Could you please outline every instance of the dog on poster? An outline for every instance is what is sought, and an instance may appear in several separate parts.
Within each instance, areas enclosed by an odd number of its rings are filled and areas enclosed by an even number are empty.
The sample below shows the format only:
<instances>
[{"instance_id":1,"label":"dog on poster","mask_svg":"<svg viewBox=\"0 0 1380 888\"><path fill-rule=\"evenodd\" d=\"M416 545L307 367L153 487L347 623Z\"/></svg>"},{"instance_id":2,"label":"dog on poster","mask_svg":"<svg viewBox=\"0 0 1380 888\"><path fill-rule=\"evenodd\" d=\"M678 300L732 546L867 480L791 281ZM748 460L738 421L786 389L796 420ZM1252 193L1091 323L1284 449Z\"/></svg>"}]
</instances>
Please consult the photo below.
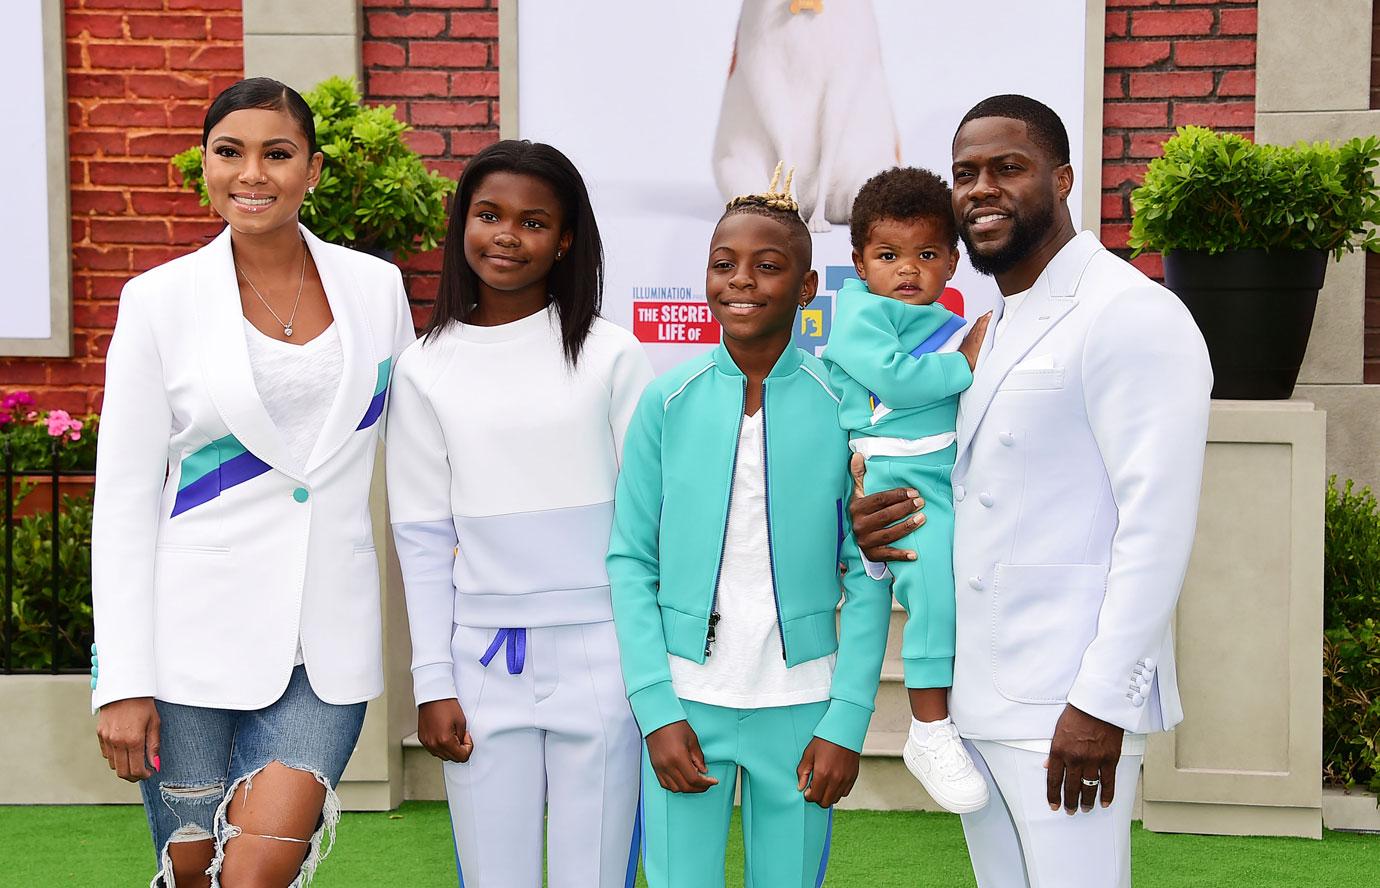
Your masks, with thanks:
<instances>
[{"instance_id":1,"label":"dog on poster","mask_svg":"<svg viewBox=\"0 0 1380 888\"><path fill-rule=\"evenodd\" d=\"M880 54L880 36L871 0L743 0L713 151L715 181L725 199L757 189L781 158L797 169L795 182L801 214L812 232L830 231L830 224L847 224L854 194L871 175L900 162L899 136Z\"/></svg>"}]
</instances>

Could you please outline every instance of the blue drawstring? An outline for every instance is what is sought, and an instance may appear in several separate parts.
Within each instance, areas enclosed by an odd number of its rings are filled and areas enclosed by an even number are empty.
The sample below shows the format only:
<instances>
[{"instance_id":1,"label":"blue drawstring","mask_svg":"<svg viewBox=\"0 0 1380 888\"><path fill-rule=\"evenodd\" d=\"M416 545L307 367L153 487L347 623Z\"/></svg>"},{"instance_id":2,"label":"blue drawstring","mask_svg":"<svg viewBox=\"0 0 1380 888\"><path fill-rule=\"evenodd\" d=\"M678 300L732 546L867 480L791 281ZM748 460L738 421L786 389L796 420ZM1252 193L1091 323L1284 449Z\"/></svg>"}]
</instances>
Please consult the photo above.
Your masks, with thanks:
<instances>
[{"instance_id":1,"label":"blue drawstring","mask_svg":"<svg viewBox=\"0 0 1380 888\"><path fill-rule=\"evenodd\" d=\"M522 673L525 664L526 636L527 630L523 628L504 628L499 630L485 653L480 659L481 665L487 667L501 646L506 645L506 663L508 672L515 675Z\"/></svg>"}]
</instances>

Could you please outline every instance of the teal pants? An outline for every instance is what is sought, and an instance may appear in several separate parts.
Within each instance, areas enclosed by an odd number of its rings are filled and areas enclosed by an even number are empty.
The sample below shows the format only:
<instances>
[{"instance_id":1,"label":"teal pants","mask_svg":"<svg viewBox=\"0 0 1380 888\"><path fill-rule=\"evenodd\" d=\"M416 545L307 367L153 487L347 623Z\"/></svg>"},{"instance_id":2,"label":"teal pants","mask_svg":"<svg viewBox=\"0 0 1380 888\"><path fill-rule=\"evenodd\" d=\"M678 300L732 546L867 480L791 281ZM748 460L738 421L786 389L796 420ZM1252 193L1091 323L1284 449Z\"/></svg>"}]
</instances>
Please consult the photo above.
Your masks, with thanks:
<instances>
[{"instance_id":1,"label":"teal pants","mask_svg":"<svg viewBox=\"0 0 1380 888\"><path fill-rule=\"evenodd\" d=\"M801 756L828 706L827 702L744 710L720 707L682 700L690 724L697 736L710 775L720 782L703 793L673 793L661 787L646 755L643 764L644 869L649 888L712 888L725 885L725 854L739 768L742 772L742 820L745 850L745 885L751 888L818 888L823 884L832 825L832 811L806 801L797 786L796 770Z\"/></svg>"},{"instance_id":2,"label":"teal pants","mask_svg":"<svg viewBox=\"0 0 1380 888\"><path fill-rule=\"evenodd\" d=\"M917 552L917 561L892 562L888 565L894 577L893 593L907 613L901 647L906 688L947 688L952 686L955 645L955 591L952 568L954 523L951 477L956 448L952 445L941 452L910 457L869 457L864 484L866 494L907 487L917 489L925 502L926 523L891 545Z\"/></svg>"}]
</instances>

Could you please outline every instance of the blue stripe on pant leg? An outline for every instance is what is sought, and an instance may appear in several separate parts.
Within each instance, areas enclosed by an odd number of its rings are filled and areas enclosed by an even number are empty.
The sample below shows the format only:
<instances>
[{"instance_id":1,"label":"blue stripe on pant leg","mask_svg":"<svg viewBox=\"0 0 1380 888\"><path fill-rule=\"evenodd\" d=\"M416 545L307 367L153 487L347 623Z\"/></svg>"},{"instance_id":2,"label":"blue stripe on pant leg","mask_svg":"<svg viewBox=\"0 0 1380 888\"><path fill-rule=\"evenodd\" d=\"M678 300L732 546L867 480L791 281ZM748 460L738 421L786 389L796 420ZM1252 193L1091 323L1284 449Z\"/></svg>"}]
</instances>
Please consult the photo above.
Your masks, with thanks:
<instances>
[{"instance_id":1,"label":"blue stripe on pant leg","mask_svg":"<svg viewBox=\"0 0 1380 888\"><path fill-rule=\"evenodd\" d=\"M642 829L643 814L641 793L640 790L636 809L625 880L625 888L634 888L636 880L637 866L643 840ZM639 775L641 769L639 764Z\"/></svg>"},{"instance_id":2,"label":"blue stripe on pant leg","mask_svg":"<svg viewBox=\"0 0 1380 888\"><path fill-rule=\"evenodd\" d=\"M823 851L821 857L816 883L816 888L822 888L826 874L832 836L832 826L834 815L834 810L831 806L828 813L828 823L826 829L826 834Z\"/></svg>"},{"instance_id":3,"label":"blue stripe on pant leg","mask_svg":"<svg viewBox=\"0 0 1380 888\"><path fill-rule=\"evenodd\" d=\"M455 833L454 822L448 809L447 814L448 821L450 819L452 830L452 837L456 868L459 888L464 888L464 882L463 873L458 852L458 839Z\"/></svg>"}]
</instances>

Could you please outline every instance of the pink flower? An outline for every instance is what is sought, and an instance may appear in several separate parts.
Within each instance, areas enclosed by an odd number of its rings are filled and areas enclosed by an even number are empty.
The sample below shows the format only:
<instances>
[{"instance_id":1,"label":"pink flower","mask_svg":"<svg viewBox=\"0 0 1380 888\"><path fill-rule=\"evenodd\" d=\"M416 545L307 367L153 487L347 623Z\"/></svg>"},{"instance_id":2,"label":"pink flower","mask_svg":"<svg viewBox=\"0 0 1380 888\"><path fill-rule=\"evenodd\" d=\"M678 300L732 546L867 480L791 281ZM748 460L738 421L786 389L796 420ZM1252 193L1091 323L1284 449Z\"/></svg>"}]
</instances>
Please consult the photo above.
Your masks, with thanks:
<instances>
[{"instance_id":1,"label":"pink flower","mask_svg":"<svg viewBox=\"0 0 1380 888\"><path fill-rule=\"evenodd\" d=\"M27 391L14 391L5 397L0 403L0 407L7 411L11 411L17 407L31 407L36 404L33 398Z\"/></svg>"},{"instance_id":2,"label":"pink flower","mask_svg":"<svg viewBox=\"0 0 1380 888\"><path fill-rule=\"evenodd\" d=\"M72 420L69 413L64 410L52 410L48 413L46 421L48 434L53 437L62 437L68 432L72 424Z\"/></svg>"},{"instance_id":3,"label":"pink flower","mask_svg":"<svg viewBox=\"0 0 1380 888\"><path fill-rule=\"evenodd\" d=\"M0 410L0 427L7 425L13 421L13 417L8 411Z\"/></svg>"},{"instance_id":4,"label":"pink flower","mask_svg":"<svg viewBox=\"0 0 1380 888\"><path fill-rule=\"evenodd\" d=\"M80 440L81 436L80 432L74 431L69 435L69 440L74 442Z\"/></svg>"}]
</instances>

